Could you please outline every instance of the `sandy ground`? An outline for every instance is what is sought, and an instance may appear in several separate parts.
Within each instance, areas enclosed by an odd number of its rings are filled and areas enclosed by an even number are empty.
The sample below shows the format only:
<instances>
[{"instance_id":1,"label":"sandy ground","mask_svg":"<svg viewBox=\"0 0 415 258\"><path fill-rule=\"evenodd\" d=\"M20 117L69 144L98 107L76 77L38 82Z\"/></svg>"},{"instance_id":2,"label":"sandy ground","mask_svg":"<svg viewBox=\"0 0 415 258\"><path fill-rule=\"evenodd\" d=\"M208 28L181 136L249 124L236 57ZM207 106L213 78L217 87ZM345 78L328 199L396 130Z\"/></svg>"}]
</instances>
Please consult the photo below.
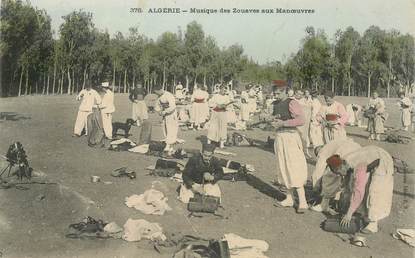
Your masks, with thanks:
<instances>
[{"instance_id":1,"label":"sandy ground","mask_svg":"<svg viewBox=\"0 0 415 258\"><path fill-rule=\"evenodd\" d=\"M294 209L283 209L274 207L275 199L283 197L270 183L275 179L276 162L272 152L256 147L231 147L226 150L236 153L235 160L252 164L256 167L255 179L249 182L220 182L223 195L224 219L208 215L201 218L187 218L186 206L176 200L177 183L165 178L148 177L144 168L155 163L157 158L143 155L88 148L85 138L71 138L78 105L73 96L26 96L28 97L0 99L0 110L8 119L0 122L0 153L5 154L9 145L18 140L24 145L33 168L46 174L46 180L57 184L43 185L25 185L26 190L10 189L0 189L0 249L2 257L171 257L172 253L157 254L147 242L129 243L122 240L75 240L65 238L64 234L68 225L79 221L87 215L115 222L122 226L128 218L142 219L160 223L165 231L186 233L209 238L217 238L231 232L246 238L266 240L271 246L266 255L273 257L414 257L414 249L390 236L398 228L414 228L414 174L395 174L395 183L392 214L380 222L380 232L367 238L368 248L354 247L334 234L325 232L319 226L326 216L310 211L303 215L296 214ZM153 181L159 181L158 186L169 198L168 204L174 209L163 216L144 215L125 206L124 198L133 194L139 194L150 188ZM415 167L414 142L407 145L367 141L368 133L361 128L347 128L349 135L363 145L376 144ZM126 95L116 95L116 110L113 121L123 121L130 116L130 104ZM185 148L200 148L200 142L195 138L207 132L181 131L179 137L186 140ZM112 169L125 166L137 172L137 180L110 177ZM386 125L393 126L399 125L399 112L394 100L386 100L391 116ZM152 114L151 119L157 124L153 129L153 139L162 139L160 118ZM248 135L259 140L264 140L273 133L255 130L247 131ZM110 185L90 183L91 175L101 176L102 181L112 181ZM341 98L342 103L365 103L365 98ZM138 129L133 127L131 139L136 140ZM310 164L309 174L314 168Z\"/></svg>"}]
</instances>

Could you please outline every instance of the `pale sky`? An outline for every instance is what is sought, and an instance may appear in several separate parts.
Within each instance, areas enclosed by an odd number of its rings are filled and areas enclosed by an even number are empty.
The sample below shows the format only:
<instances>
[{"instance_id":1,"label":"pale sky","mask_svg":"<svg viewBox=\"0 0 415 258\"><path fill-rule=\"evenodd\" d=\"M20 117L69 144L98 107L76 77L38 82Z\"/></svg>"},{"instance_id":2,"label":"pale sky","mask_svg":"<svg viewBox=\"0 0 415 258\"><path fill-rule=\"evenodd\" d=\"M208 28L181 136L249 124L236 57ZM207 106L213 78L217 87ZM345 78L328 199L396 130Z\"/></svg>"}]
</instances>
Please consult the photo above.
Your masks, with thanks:
<instances>
[{"instance_id":1,"label":"pale sky","mask_svg":"<svg viewBox=\"0 0 415 258\"><path fill-rule=\"evenodd\" d=\"M285 61L287 56L297 51L301 40L305 35L305 26L312 26L325 30L331 40L336 30L352 26L362 34L370 25L376 25L383 29L397 29L404 34L409 33L415 36L415 0L398 0L390 1L382 0L248 0L106 0L31 0L32 5L46 10L51 17L54 31L58 31L59 25L64 21L61 17L75 10L83 9L94 14L94 23L98 29L107 29L112 36L117 30L127 34L129 27L138 26L141 33L151 38L156 39L165 31L177 32L179 26L184 30L189 22L195 20L203 26L205 34L214 36L219 46L227 46L237 43L243 46L246 54L261 63L276 60ZM148 8L158 8L160 7L176 7L190 11L189 8L210 8L215 9L226 8L230 9L237 8L273 9L277 8L292 9L315 9L315 14L208 14L192 14L188 13L174 14L147 14ZM132 7L142 7L145 12L141 14L129 12Z\"/></svg>"}]
</instances>

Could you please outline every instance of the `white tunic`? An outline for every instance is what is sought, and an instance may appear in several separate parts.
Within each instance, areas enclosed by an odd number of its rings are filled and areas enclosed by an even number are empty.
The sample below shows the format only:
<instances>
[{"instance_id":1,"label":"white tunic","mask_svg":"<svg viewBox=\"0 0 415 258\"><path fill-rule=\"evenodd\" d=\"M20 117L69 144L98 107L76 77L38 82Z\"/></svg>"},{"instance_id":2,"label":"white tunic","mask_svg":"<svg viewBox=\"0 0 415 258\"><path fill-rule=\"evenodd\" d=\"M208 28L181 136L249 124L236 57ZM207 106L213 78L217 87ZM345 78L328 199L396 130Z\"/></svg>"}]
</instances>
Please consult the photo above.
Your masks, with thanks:
<instances>
[{"instance_id":1,"label":"white tunic","mask_svg":"<svg viewBox=\"0 0 415 258\"><path fill-rule=\"evenodd\" d=\"M165 90L164 92L158 99L156 107L155 106L156 111L163 111L167 114L163 116L163 133L165 137L165 142L170 145L176 143L177 139L178 129L178 119L177 115L176 106L175 96L171 93Z\"/></svg>"},{"instance_id":2,"label":"white tunic","mask_svg":"<svg viewBox=\"0 0 415 258\"><path fill-rule=\"evenodd\" d=\"M215 142L225 141L227 138L227 112L222 110L214 110L220 105L226 105L231 101L228 95L215 94L209 102L209 106L213 108L213 110L208 131L208 139Z\"/></svg>"},{"instance_id":3,"label":"white tunic","mask_svg":"<svg viewBox=\"0 0 415 258\"><path fill-rule=\"evenodd\" d=\"M361 148L361 146L350 138L334 140L328 143L322 147L317 157L317 161L312 177L313 185L315 186L319 180L323 175L326 168L326 160L331 156L337 154L342 157Z\"/></svg>"},{"instance_id":4,"label":"white tunic","mask_svg":"<svg viewBox=\"0 0 415 258\"><path fill-rule=\"evenodd\" d=\"M106 92L102 98L102 102L100 106L101 110L102 113L109 114L115 112L114 99L114 94L111 90L107 89Z\"/></svg>"},{"instance_id":5,"label":"white tunic","mask_svg":"<svg viewBox=\"0 0 415 258\"><path fill-rule=\"evenodd\" d=\"M312 99L311 108L311 118L310 129L309 134L310 140L314 147L320 146L324 144L323 142L323 138L322 129L319 119L319 113L322 106L320 102L317 98L313 98L315 99Z\"/></svg>"},{"instance_id":6,"label":"white tunic","mask_svg":"<svg viewBox=\"0 0 415 258\"><path fill-rule=\"evenodd\" d=\"M250 107L248 103L249 99L249 96L247 91L242 91L241 94L241 102L240 119L244 121L248 121L250 118Z\"/></svg>"},{"instance_id":7,"label":"white tunic","mask_svg":"<svg viewBox=\"0 0 415 258\"><path fill-rule=\"evenodd\" d=\"M95 103L100 104L101 104L101 98L99 94L94 89L86 90L88 89L85 89L81 90L76 99L79 100L81 100L81 103L79 107L79 111L91 112L93 107Z\"/></svg>"},{"instance_id":8,"label":"white tunic","mask_svg":"<svg viewBox=\"0 0 415 258\"><path fill-rule=\"evenodd\" d=\"M191 122L195 123L195 124L199 125L207 120L209 116L209 105L208 107L209 96L208 92L200 89L196 89L193 93L191 97L191 99L192 105L190 115Z\"/></svg>"},{"instance_id":9,"label":"white tunic","mask_svg":"<svg viewBox=\"0 0 415 258\"><path fill-rule=\"evenodd\" d=\"M399 101L398 104L400 105L401 109L401 117L402 125L405 127L409 126L411 123L411 114L412 104L411 100L407 97L405 97ZM410 107L404 107L401 105L405 105Z\"/></svg>"},{"instance_id":10,"label":"white tunic","mask_svg":"<svg viewBox=\"0 0 415 258\"><path fill-rule=\"evenodd\" d=\"M326 119L326 115L331 114L336 114L338 117L336 126L332 127L324 127L323 130L323 134L325 142L326 143L327 143L332 140L336 139L345 138L346 136L345 125L348 120L348 115L343 104L340 103L336 101L329 106L325 105L321 107L320 115L321 113L321 117L324 121Z\"/></svg>"}]
</instances>

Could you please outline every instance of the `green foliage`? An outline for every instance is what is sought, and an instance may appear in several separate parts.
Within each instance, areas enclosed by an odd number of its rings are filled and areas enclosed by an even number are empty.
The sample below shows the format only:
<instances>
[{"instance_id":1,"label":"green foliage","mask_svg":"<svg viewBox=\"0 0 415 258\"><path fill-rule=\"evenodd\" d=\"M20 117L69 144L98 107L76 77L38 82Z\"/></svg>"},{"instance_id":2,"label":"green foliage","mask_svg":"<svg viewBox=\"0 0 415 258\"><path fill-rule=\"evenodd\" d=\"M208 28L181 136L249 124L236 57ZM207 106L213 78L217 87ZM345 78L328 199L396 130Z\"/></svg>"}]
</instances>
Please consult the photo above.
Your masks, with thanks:
<instances>
[{"instance_id":1,"label":"green foliage","mask_svg":"<svg viewBox=\"0 0 415 258\"><path fill-rule=\"evenodd\" d=\"M92 14L83 10L74 11L62 17L63 21L55 38L52 37L51 20L45 11L36 9L28 3L15 0L3 0L1 8L1 24L0 57L2 62L0 95L5 96L38 93L75 93L88 84L97 84L104 80L112 82L116 91L127 92L130 87L140 84L150 90L154 84L160 84L169 90L174 90L173 86L180 81L190 89L196 84L203 84L210 87L217 83L225 83L232 80L242 85L249 83L264 84L266 92L274 79L287 79L296 87L307 87L321 90L330 89L341 95L366 95L375 89L382 92L393 93L399 87L409 88L414 83L415 71L415 51L413 35L402 35L396 30L386 31L374 26L367 29L362 36L351 27L336 32L333 41L329 39L324 31L310 26L305 29L305 35L297 52L290 55L285 63L275 60L261 65L245 54L242 46L237 44L226 47L219 47L215 39L205 33L201 25L196 22L189 23L184 31L164 32L155 42L141 33L139 27L132 27L125 36L120 31L112 35L95 27Z\"/></svg>"}]
</instances>

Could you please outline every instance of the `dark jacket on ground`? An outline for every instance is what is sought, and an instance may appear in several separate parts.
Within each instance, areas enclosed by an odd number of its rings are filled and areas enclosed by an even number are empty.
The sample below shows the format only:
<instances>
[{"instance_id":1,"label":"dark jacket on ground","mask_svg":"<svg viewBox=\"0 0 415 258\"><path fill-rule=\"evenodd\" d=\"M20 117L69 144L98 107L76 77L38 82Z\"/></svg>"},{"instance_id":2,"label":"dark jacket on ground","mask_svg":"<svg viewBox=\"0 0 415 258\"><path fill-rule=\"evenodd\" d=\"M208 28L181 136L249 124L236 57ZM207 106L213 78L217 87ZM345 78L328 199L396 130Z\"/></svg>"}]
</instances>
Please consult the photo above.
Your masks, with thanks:
<instances>
[{"instance_id":1,"label":"dark jacket on ground","mask_svg":"<svg viewBox=\"0 0 415 258\"><path fill-rule=\"evenodd\" d=\"M188 161L182 174L182 178L185 185L189 190L193 183L199 184L203 184L203 177L205 172L209 173L215 177L212 183L215 183L223 177L223 170L222 166L223 166L222 162L216 157L212 157L210 161L205 163L201 153L198 153L190 158Z\"/></svg>"}]
</instances>

